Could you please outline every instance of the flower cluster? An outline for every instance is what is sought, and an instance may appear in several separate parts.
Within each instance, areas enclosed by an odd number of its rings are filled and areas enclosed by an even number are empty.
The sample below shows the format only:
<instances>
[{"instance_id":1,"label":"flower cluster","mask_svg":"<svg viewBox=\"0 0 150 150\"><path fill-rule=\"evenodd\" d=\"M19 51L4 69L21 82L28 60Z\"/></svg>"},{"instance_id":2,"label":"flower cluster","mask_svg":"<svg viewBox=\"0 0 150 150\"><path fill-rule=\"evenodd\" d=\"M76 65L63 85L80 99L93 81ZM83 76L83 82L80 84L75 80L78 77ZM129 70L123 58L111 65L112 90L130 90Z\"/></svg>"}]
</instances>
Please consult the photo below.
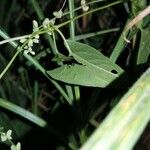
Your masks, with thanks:
<instances>
[{"instance_id":1,"label":"flower cluster","mask_svg":"<svg viewBox=\"0 0 150 150\"><path fill-rule=\"evenodd\" d=\"M45 18L42 24L44 28L48 28L49 26L49 32L46 32L50 35L52 35L52 31L54 31L50 28L50 24L54 25L55 23L56 18L50 20L49 18ZM51 30L50 31L50 29L51 29Z\"/></svg>"},{"instance_id":2,"label":"flower cluster","mask_svg":"<svg viewBox=\"0 0 150 150\"><path fill-rule=\"evenodd\" d=\"M12 134L12 130L8 130L7 133L1 132L1 141L4 142L8 140L10 141L12 139L11 134Z\"/></svg>"},{"instance_id":3,"label":"flower cluster","mask_svg":"<svg viewBox=\"0 0 150 150\"><path fill-rule=\"evenodd\" d=\"M12 144L14 145L11 145L10 149L11 147L11 150L21 150L21 143L19 141L16 145Z\"/></svg>"},{"instance_id":4,"label":"flower cluster","mask_svg":"<svg viewBox=\"0 0 150 150\"><path fill-rule=\"evenodd\" d=\"M63 11L62 11L66 3L66 0L64 0L64 2L62 6L59 11L52 12L54 13L52 14L56 17L55 18L59 19L62 18L63 14Z\"/></svg>"},{"instance_id":5,"label":"flower cluster","mask_svg":"<svg viewBox=\"0 0 150 150\"><path fill-rule=\"evenodd\" d=\"M12 130L8 130L6 133L1 131L0 132L0 137L2 142L6 142L7 141L11 143L11 145L10 149L13 150L21 150L21 145L19 141L16 145L11 141L12 139L12 135L11 137L12 133ZM2 131L2 128L1 129Z\"/></svg>"},{"instance_id":6,"label":"flower cluster","mask_svg":"<svg viewBox=\"0 0 150 150\"><path fill-rule=\"evenodd\" d=\"M44 28L49 28L49 32L46 32L50 35L52 35L53 29L49 27L51 26L49 25L54 25L56 20L57 19L58 19L62 18L63 14L62 9L61 9L58 11L53 12L54 18L53 19L45 18L42 24Z\"/></svg>"},{"instance_id":7,"label":"flower cluster","mask_svg":"<svg viewBox=\"0 0 150 150\"><path fill-rule=\"evenodd\" d=\"M29 53L33 55L35 55L35 52L33 50L33 44L36 43L36 44L39 43L39 35L37 34L34 35L36 36L33 36L35 32L38 32L39 30L38 24L36 20L33 20L33 34L27 38L24 38L19 41L23 44L26 42L28 43L24 46L24 53L28 54ZM42 24L44 28L47 28L50 27L50 24L54 25L55 24L55 20L58 18L61 18L63 14L62 10L57 11L56 13L56 11L52 14L56 17L50 20L49 18L45 18ZM50 28L49 29L50 31L47 33L50 35L52 35L53 28L51 31Z\"/></svg>"},{"instance_id":8,"label":"flower cluster","mask_svg":"<svg viewBox=\"0 0 150 150\"><path fill-rule=\"evenodd\" d=\"M28 41L26 46L24 48L25 51L24 51L26 54L31 53L29 54L35 55L35 52L33 51L33 47L32 49L34 43L37 43L35 44L39 43L39 35L36 35L31 37L30 35L28 38L24 38L19 41L22 43L22 44L26 42L27 41ZM39 30L37 21L33 20L33 35L35 32L39 32L37 31Z\"/></svg>"},{"instance_id":9,"label":"flower cluster","mask_svg":"<svg viewBox=\"0 0 150 150\"><path fill-rule=\"evenodd\" d=\"M87 5L86 0L81 0L81 6L84 12L88 11L89 10L89 6Z\"/></svg>"},{"instance_id":10,"label":"flower cluster","mask_svg":"<svg viewBox=\"0 0 150 150\"><path fill-rule=\"evenodd\" d=\"M29 53L33 55L35 55L35 52L33 51L33 47L32 49L34 43L39 43L39 37L38 33L39 29L38 24L36 20L33 20L33 32L29 37L21 39L20 42L23 44L25 44L24 48L23 46L24 52L24 53L28 54ZM54 17L53 19L45 18L42 24L43 28L49 29L48 30L47 34L48 33L50 35L52 35L53 30L50 25L54 25L56 20L57 19L58 19L62 18L63 14L63 11L62 10L66 2L66 0L65 0L61 9L58 11L53 12ZM35 37L34 35L35 32ZM37 35L36 33L37 31Z\"/></svg>"},{"instance_id":11,"label":"flower cluster","mask_svg":"<svg viewBox=\"0 0 150 150\"><path fill-rule=\"evenodd\" d=\"M62 10L57 11L53 12L53 15L56 16L54 17L59 19L62 18L63 14Z\"/></svg>"},{"instance_id":12,"label":"flower cluster","mask_svg":"<svg viewBox=\"0 0 150 150\"><path fill-rule=\"evenodd\" d=\"M53 12L53 14L55 18L51 19L47 18L45 18L42 24L44 28L50 27L49 26L50 24L54 25L56 20L57 19L58 19L62 18L63 14L62 10L57 11Z\"/></svg>"}]
</instances>

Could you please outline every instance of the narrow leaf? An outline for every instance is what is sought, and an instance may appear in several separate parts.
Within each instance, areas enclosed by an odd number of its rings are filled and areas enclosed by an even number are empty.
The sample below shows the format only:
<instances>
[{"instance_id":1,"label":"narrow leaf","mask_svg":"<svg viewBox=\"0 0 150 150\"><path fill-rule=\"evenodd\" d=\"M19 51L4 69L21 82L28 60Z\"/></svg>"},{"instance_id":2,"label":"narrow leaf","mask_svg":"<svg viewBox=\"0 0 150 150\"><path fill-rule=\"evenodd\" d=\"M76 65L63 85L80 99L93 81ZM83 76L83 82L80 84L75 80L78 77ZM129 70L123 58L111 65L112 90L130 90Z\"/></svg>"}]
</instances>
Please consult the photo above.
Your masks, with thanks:
<instances>
[{"instance_id":1,"label":"narrow leaf","mask_svg":"<svg viewBox=\"0 0 150 150\"><path fill-rule=\"evenodd\" d=\"M141 38L140 45L138 53L137 61L137 65L142 64L143 64L147 63L150 53L150 28L147 28L141 31Z\"/></svg>"},{"instance_id":2,"label":"narrow leaf","mask_svg":"<svg viewBox=\"0 0 150 150\"><path fill-rule=\"evenodd\" d=\"M41 127L45 127L47 125L46 121L45 121L41 118L24 109L8 101L1 98L0 99L0 107L4 108L19 115L24 118L32 122Z\"/></svg>"},{"instance_id":3,"label":"narrow leaf","mask_svg":"<svg viewBox=\"0 0 150 150\"><path fill-rule=\"evenodd\" d=\"M82 150L101 150L99 149L106 150L131 150L144 130L150 119L150 93L150 67L144 74L137 82L121 100L118 104L110 113L103 122L97 129L95 132L89 139L81 149Z\"/></svg>"}]
</instances>

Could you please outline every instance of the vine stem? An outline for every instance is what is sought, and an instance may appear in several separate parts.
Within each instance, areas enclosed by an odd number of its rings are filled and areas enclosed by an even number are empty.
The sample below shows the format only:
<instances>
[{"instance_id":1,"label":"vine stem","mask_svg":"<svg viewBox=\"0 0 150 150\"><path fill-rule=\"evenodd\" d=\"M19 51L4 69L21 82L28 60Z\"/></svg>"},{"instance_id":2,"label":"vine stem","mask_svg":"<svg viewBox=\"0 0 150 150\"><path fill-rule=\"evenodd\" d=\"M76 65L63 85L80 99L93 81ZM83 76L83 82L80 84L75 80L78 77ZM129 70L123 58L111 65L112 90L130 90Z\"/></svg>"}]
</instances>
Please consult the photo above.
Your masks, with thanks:
<instances>
[{"instance_id":1,"label":"vine stem","mask_svg":"<svg viewBox=\"0 0 150 150\"><path fill-rule=\"evenodd\" d=\"M1 73L0 76L0 81L3 76L7 71L13 62L16 58L20 52L18 49L14 55L5 68Z\"/></svg>"},{"instance_id":2,"label":"vine stem","mask_svg":"<svg viewBox=\"0 0 150 150\"><path fill-rule=\"evenodd\" d=\"M69 53L69 57L70 56L72 52L71 51L69 46L64 35L63 34L57 27L53 26L52 26L54 29L55 30L59 33L62 38L67 49Z\"/></svg>"},{"instance_id":3,"label":"vine stem","mask_svg":"<svg viewBox=\"0 0 150 150\"><path fill-rule=\"evenodd\" d=\"M19 40L27 38L31 36L31 34L27 35L25 35L21 36L8 39L1 41L0 40L0 45L10 42Z\"/></svg>"}]
</instances>

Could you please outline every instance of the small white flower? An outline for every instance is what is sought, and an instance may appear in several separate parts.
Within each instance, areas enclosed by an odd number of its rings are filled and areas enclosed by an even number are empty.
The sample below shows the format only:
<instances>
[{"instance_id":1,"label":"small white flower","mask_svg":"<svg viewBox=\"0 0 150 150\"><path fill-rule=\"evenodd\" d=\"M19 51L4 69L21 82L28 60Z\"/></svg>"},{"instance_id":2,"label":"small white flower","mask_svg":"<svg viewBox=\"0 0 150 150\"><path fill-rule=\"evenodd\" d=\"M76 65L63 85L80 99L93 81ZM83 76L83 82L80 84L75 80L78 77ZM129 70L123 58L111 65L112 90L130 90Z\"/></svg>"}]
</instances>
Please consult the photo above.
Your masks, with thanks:
<instances>
[{"instance_id":1,"label":"small white flower","mask_svg":"<svg viewBox=\"0 0 150 150\"><path fill-rule=\"evenodd\" d=\"M50 19L48 18L47 18L43 21L42 25L43 23L44 28L47 28L50 24L54 24L55 23L55 19L48 20ZM52 35L52 33L51 32L53 31L48 31L50 32L46 32L50 35ZM51 28L48 29L51 30Z\"/></svg>"},{"instance_id":2,"label":"small white flower","mask_svg":"<svg viewBox=\"0 0 150 150\"><path fill-rule=\"evenodd\" d=\"M50 20L50 23L54 25L56 20L56 18L54 18Z\"/></svg>"},{"instance_id":3,"label":"small white flower","mask_svg":"<svg viewBox=\"0 0 150 150\"><path fill-rule=\"evenodd\" d=\"M28 43L28 47L32 47L33 45L33 40L31 39L29 39Z\"/></svg>"},{"instance_id":4,"label":"small white flower","mask_svg":"<svg viewBox=\"0 0 150 150\"><path fill-rule=\"evenodd\" d=\"M11 150L21 150L21 143L19 142L18 141L17 145L11 145L10 149L11 147Z\"/></svg>"},{"instance_id":5,"label":"small white flower","mask_svg":"<svg viewBox=\"0 0 150 150\"><path fill-rule=\"evenodd\" d=\"M11 134L12 134L12 130L8 130L6 134L8 140L11 140L12 139Z\"/></svg>"},{"instance_id":6,"label":"small white flower","mask_svg":"<svg viewBox=\"0 0 150 150\"><path fill-rule=\"evenodd\" d=\"M30 51L30 54L35 55L35 52L34 51Z\"/></svg>"},{"instance_id":7,"label":"small white flower","mask_svg":"<svg viewBox=\"0 0 150 150\"><path fill-rule=\"evenodd\" d=\"M82 7L82 8L84 12L87 12L89 10L89 6L85 5Z\"/></svg>"},{"instance_id":8,"label":"small white flower","mask_svg":"<svg viewBox=\"0 0 150 150\"><path fill-rule=\"evenodd\" d=\"M81 0L81 6L84 12L88 11L89 10L89 6L87 5L85 0Z\"/></svg>"},{"instance_id":9,"label":"small white flower","mask_svg":"<svg viewBox=\"0 0 150 150\"><path fill-rule=\"evenodd\" d=\"M30 52L32 52L33 51L31 47L29 47L28 50Z\"/></svg>"},{"instance_id":10,"label":"small white flower","mask_svg":"<svg viewBox=\"0 0 150 150\"><path fill-rule=\"evenodd\" d=\"M36 39L33 39L34 44L35 43L39 43L39 40L35 38Z\"/></svg>"},{"instance_id":11,"label":"small white flower","mask_svg":"<svg viewBox=\"0 0 150 150\"><path fill-rule=\"evenodd\" d=\"M28 49L28 46L25 46L24 49Z\"/></svg>"},{"instance_id":12,"label":"small white flower","mask_svg":"<svg viewBox=\"0 0 150 150\"><path fill-rule=\"evenodd\" d=\"M85 0L81 0L81 6L85 5L86 3L86 1Z\"/></svg>"},{"instance_id":13,"label":"small white flower","mask_svg":"<svg viewBox=\"0 0 150 150\"><path fill-rule=\"evenodd\" d=\"M12 130L8 130L7 133L1 133L1 141L4 142L7 140L11 140L12 139L11 134L12 134Z\"/></svg>"},{"instance_id":14,"label":"small white flower","mask_svg":"<svg viewBox=\"0 0 150 150\"><path fill-rule=\"evenodd\" d=\"M38 24L36 20L33 20L33 28L38 28Z\"/></svg>"},{"instance_id":15,"label":"small white flower","mask_svg":"<svg viewBox=\"0 0 150 150\"><path fill-rule=\"evenodd\" d=\"M4 142L7 140L7 135L5 133L1 133L1 141Z\"/></svg>"},{"instance_id":16,"label":"small white flower","mask_svg":"<svg viewBox=\"0 0 150 150\"><path fill-rule=\"evenodd\" d=\"M33 20L32 24L33 22L33 32L39 31L38 30L38 24L36 20Z\"/></svg>"},{"instance_id":17,"label":"small white flower","mask_svg":"<svg viewBox=\"0 0 150 150\"><path fill-rule=\"evenodd\" d=\"M33 41L33 43L39 43L39 38L40 36L39 35L35 35Z\"/></svg>"},{"instance_id":18,"label":"small white flower","mask_svg":"<svg viewBox=\"0 0 150 150\"><path fill-rule=\"evenodd\" d=\"M31 55L35 55L35 53L30 46L28 49L24 50L25 55L26 54L30 53Z\"/></svg>"},{"instance_id":19,"label":"small white flower","mask_svg":"<svg viewBox=\"0 0 150 150\"><path fill-rule=\"evenodd\" d=\"M50 22L49 18L45 18L45 19L42 24L43 24L44 28L49 27L47 26L51 23Z\"/></svg>"},{"instance_id":20,"label":"small white flower","mask_svg":"<svg viewBox=\"0 0 150 150\"><path fill-rule=\"evenodd\" d=\"M17 150L21 150L21 143L19 141L16 146Z\"/></svg>"},{"instance_id":21,"label":"small white flower","mask_svg":"<svg viewBox=\"0 0 150 150\"><path fill-rule=\"evenodd\" d=\"M22 43L24 43L27 39L24 38L19 41Z\"/></svg>"},{"instance_id":22,"label":"small white flower","mask_svg":"<svg viewBox=\"0 0 150 150\"><path fill-rule=\"evenodd\" d=\"M52 35L52 32L47 32L47 34Z\"/></svg>"},{"instance_id":23,"label":"small white flower","mask_svg":"<svg viewBox=\"0 0 150 150\"><path fill-rule=\"evenodd\" d=\"M39 43L39 40L40 36L38 34L34 35L33 33L33 37L31 36L30 36L26 39L21 39L20 42L23 43L27 40L28 40L28 43L23 47L25 55L26 54L31 53L29 54L35 55L35 53L32 49L34 43ZM33 32L35 32L39 30L38 26L38 22L35 20L33 20ZM45 22L43 22L43 27L44 25L47 26L49 22L48 17L47 19L46 17ZM8 134L10 132L9 130Z\"/></svg>"},{"instance_id":24,"label":"small white flower","mask_svg":"<svg viewBox=\"0 0 150 150\"><path fill-rule=\"evenodd\" d=\"M40 36L39 35L35 35L34 37L35 39L39 39Z\"/></svg>"},{"instance_id":25,"label":"small white flower","mask_svg":"<svg viewBox=\"0 0 150 150\"><path fill-rule=\"evenodd\" d=\"M60 19L61 18L63 14L62 10L57 11L53 12L53 14L56 18Z\"/></svg>"}]
</instances>

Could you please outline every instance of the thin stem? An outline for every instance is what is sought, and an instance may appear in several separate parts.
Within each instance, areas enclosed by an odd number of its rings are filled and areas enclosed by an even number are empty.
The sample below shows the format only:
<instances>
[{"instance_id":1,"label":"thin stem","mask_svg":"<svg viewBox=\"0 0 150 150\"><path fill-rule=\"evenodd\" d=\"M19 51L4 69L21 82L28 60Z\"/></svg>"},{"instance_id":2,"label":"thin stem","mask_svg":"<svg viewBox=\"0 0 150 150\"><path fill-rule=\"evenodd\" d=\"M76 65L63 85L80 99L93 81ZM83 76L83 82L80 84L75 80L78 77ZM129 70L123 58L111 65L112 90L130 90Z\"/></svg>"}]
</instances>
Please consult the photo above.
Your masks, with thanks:
<instances>
[{"instance_id":1,"label":"thin stem","mask_svg":"<svg viewBox=\"0 0 150 150\"><path fill-rule=\"evenodd\" d=\"M33 38L34 34L34 32L29 39L26 39L26 40L20 48L19 46L16 52L12 58L4 69L1 73L0 76L0 81L1 79L10 67L18 55L23 49L26 44L27 44L29 40ZM13 41L10 41L10 38L9 41L11 42Z\"/></svg>"},{"instance_id":2,"label":"thin stem","mask_svg":"<svg viewBox=\"0 0 150 150\"><path fill-rule=\"evenodd\" d=\"M75 25L73 20L69 25L70 34L70 38L73 40L74 40L75 34ZM74 16L74 10L73 12L74 8L74 0L70 0L68 1L69 5L69 10L70 18L71 20ZM73 102L75 98L74 99L74 95L72 86L68 85L66 85L66 89L70 98L71 100L72 98L72 102Z\"/></svg>"},{"instance_id":3,"label":"thin stem","mask_svg":"<svg viewBox=\"0 0 150 150\"><path fill-rule=\"evenodd\" d=\"M75 93L74 98L77 102L78 100L79 102L80 96L80 91L79 86L74 86L73 89L71 88L71 93L73 96L73 91L74 89L74 95ZM75 40L75 22L73 19L70 24L70 36L71 40ZM69 0L69 5L70 19L74 18L74 10L73 12L74 8L74 0Z\"/></svg>"},{"instance_id":4,"label":"thin stem","mask_svg":"<svg viewBox=\"0 0 150 150\"><path fill-rule=\"evenodd\" d=\"M75 37L75 24L73 19L70 23L70 37L73 41ZM71 20L74 16L74 11L73 13L74 7L74 0L69 0L69 6L70 18Z\"/></svg>"},{"instance_id":5,"label":"thin stem","mask_svg":"<svg viewBox=\"0 0 150 150\"><path fill-rule=\"evenodd\" d=\"M7 71L14 61L20 52L18 49L17 51L10 61L0 75L0 81L3 76Z\"/></svg>"},{"instance_id":6,"label":"thin stem","mask_svg":"<svg viewBox=\"0 0 150 150\"><path fill-rule=\"evenodd\" d=\"M10 39L10 38L5 32L0 29L0 36L4 38L5 39ZM17 43L13 41L9 41L9 42L15 49L17 47Z\"/></svg>"},{"instance_id":7,"label":"thin stem","mask_svg":"<svg viewBox=\"0 0 150 150\"><path fill-rule=\"evenodd\" d=\"M41 21L45 18L44 14L37 1L38 0L30 0L31 3L36 13L39 20L40 21ZM53 43L53 41L50 35L46 34L44 37L48 42L51 48L52 53L55 54L56 54L55 49ZM40 26L39 29L40 31L40 28L43 26Z\"/></svg>"},{"instance_id":8,"label":"thin stem","mask_svg":"<svg viewBox=\"0 0 150 150\"><path fill-rule=\"evenodd\" d=\"M94 1L93 1L86 3L88 6L99 2L106 1L104 0L96 0ZM76 8L72 11L74 12L79 10L83 8L80 6ZM65 12L64 16L69 14L70 12L70 11L66 13Z\"/></svg>"},{"instance_id":9,"label":"thin stem","mask_svg":"<svg viewBox=\"0 0 150 150\"><path fill-rule=\"evenodd\" d=\"M68 44L66 40L66 39L63 34L59 29L54 26L52 27L59 33L62 38L67 49L69 53L69 55L72 53Z\"/></svg>"},{"instance_id":10,"label":"thin stem","mask_svg":"<svg viewBox=\"0 0 150 150\"><path fill-rule=\"evenodd\" d=\"M70 99L71 104L73 104L74 100L73 90L71 86L69 85L65 85L66 90L68 95Z\"/></svg>"},{"instance_id":11,"label":"thin stem","mask_svg":"<svg viewBox=\"0 0 150 150\"><path fill-rule=\"evenodd\" d=\"M64 7L66 3L66 0L63 2L63 4L60 10L62 10Z\"/></svg>"},{"instance_id":12,"label":"thin stem","mask_svg":"<svg viewBox=\"0 0 150 150\"><path fill-rule=\"evenodd\" d=\"M75 95L76 101L79 101L80 99L80 90L79 86L74 86Z\"/></svg>"},{"instance_id":13,"label":"thin stem","mask_svg":"<svg viewBox=\"0 0 150 150\"><path fill-rule=\"evenodd\" d=\"M32 112L36 115L38 115L38 94L39 86L37 81L35 81L34 84L34 90L33 94L32 107Z\"/></svg>"},{"instance_id":14,"label":"thin stem","mask_svg":"<svg viewBox=\"0 0 150 150\"><path fill-rule=\"evenodd\" d=\"M21 36L8 39L4 40L0 42L0 45L10 42L19 40L27 38L31 36L31 34L27 35L25 35Z\"/></svg>"},{"instance_id":15,"label":"thin stem","mask_svg":"<svg viewBox=\"0 0 150 150\"><path fill-rule=\"evenodd\" d=\"M55 53L58 54L59 54L58 48L57 47L55 35L54 30L52 33L54 43Z\"/></svg>"},{"instance_id":16,"label":"thin stem","mask_svg":"<svg viewBox=\"0 0 150 150\"><path fill-rule=\"evenodd\" d=\"M91 5L99 2L106 1L104 0L94 0L96 1L88 2L87 5ZM71 14L73 11L73 13L83 8L80 6L76 8L71 11ZM70 11L66 12L62 15L63 17L70 14ZM53 17L52 19L54 19Z\"/></svg>"}]
</instances>

